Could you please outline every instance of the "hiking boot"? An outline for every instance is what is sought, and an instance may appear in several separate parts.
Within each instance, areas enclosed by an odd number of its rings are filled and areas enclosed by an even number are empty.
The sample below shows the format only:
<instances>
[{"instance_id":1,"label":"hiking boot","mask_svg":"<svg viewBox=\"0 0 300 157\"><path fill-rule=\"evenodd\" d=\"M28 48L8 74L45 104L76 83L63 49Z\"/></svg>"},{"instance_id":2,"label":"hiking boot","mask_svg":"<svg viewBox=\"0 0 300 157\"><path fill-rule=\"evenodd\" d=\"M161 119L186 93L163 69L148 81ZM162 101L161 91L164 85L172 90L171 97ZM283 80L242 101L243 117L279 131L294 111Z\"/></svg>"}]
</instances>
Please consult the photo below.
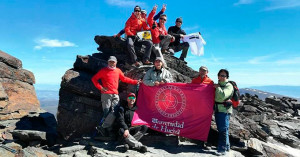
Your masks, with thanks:
<instances>
[{"instance_id":1,"label":"hiking boot","mask_svg":"<svg viewBox=\"0 0 300 157\"><path fill-rule=\"evenodd\" d=\"M139 67L141 66L141 63L137 61L137 63L136 61L133 65L132 63L132 66Z\"/></svg>"},{"instance_id":2,"label":"hiking boot","mask_svg":"<svg viewBox=\"0 0 300 157\"><path fill-rule=\"evenodd\" d=\"M139 148L140 152L144 153L147 152L147 147L143 145L144 146L142 146Z\"/></svg>"},{"instance_id":3,"label":"hiking boot","mask_svg":"<svg viewBox=\"0 0 300 157\"><path fill-rule=\"evenodd\" d=\"M186 65L187 63L183 57L178 58L185 63Z\"/></svg>"},{"instance_id":4,"label":"hiking boot","mask_svg":"<svg viewBox=\"0 0 300 157\"><path fill-rule=\"evenodd\" d=\"M227 154L224 152L215 152L215 155L218 156L225 156Z\"/></svg>"},{"instance_id":5,"label":"hiking boot","mask_svg":"<svg viewBox=\"0 0 300 157\"><path fill-rule=\"evenodd\" d=\"M170 53L167 49L163 49L161 50L162 54L170 54Z\"/></svg>"},{"instance_id":6,"label":"hiking boot","mask_svg":"<svg viewBox=\"0 0 300 157\"><path fill-rule=\"evenodd\" d=\"M128 144L124 144L124 147L125 151L128 151L130 148Z\"/></svg>"},{"instance_id":7,"label":"hiking boot","mask_svg":"<svg viewBox=\"0 0 300 157\"><path fill-rule=\"evenodd\" d=\"M171 55L174 55L175 53L173 49L169 48L169 50L168 50Z\"/></svg>"},{"instance_id":8,"label":"hiking boot","mask_svg":"<svg viewBox=\"0 0 300 157\"><path fill-rule=\"evenodd\" d=\"M147 65L153 65L153 63L148 60L147 60L142 64Z\"/></svg>"}]
</instances>

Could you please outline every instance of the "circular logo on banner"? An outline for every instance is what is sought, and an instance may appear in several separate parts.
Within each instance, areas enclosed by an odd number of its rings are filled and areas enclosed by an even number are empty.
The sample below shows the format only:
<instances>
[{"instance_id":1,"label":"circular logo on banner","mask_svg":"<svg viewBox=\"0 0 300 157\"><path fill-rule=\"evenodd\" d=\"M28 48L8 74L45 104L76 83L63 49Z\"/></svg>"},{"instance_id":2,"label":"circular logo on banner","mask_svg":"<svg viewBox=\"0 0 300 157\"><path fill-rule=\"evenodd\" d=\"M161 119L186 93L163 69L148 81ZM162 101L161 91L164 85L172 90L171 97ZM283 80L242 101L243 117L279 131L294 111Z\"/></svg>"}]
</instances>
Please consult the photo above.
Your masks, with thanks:
<instances>
[{"instance_id":1,"label":"circular logo on banner","mask_svg":"<svg viewBox=\"0 0 300 157\"><path fill-rule=\"evenodd\" d=\"M168 118L173 118L179 116L184 110L186 106L186 98L184 94L181 89L175 86L168 85L163 87L158 90L155 96L155 105L160 114Z\"/></svg>"}]
</instances>

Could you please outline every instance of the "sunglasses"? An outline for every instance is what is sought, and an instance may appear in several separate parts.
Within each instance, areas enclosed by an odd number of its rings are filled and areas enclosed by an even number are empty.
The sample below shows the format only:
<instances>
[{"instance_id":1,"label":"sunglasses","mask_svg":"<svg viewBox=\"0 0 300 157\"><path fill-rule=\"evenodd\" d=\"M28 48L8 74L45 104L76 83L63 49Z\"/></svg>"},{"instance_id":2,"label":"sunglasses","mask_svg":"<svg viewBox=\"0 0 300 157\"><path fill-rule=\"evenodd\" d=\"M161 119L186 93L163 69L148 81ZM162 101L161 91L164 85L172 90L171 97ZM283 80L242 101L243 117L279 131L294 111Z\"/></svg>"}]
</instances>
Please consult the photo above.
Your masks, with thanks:
<instances>
[{"instance_id":1,"label":"sunglasses","mask_svg":"<svg viewBox=\"0 0 300 157\"><path fill-rule=\"evenodd\" d=\"M142 12L139 10L134 10L134 12Z\"/></svg>"},{"instance_id":2,"label":"sunglasses","mask_svg":"<svg viewBox=\"0 0 300 157\"><path fill-rule=\"evenodd\" d=\"M175 22L181 23L183 22L177 21Z\"/></svg>"},{"instance_id":3,"label":"sunglasses","mask_svg":"<svg viewBox=\"0 0 300 157\"><path fill-rule=\"evenodd\" d=\"M228 77L225 75L219 75L219 77Z\"/></svg>"},{"instance_id":4,"label":"sunglasses","mask_svg":"<svg viewBox=\"0 0 300 157\"><path fill-rule=\"evenodd\" d=\"M164 18L160 18L160 20L166 21L166 19Z\"/></svg>"},{"instance_id":5,"label":"sunglasses","mask_svg":"<svg viewBox=\"0 0 300 157\"><path fill-rule=\"evenodd\" d=\"M127 98L131 100L135 99L135 97L131 96Z\"/></svg>"}]
</instances>

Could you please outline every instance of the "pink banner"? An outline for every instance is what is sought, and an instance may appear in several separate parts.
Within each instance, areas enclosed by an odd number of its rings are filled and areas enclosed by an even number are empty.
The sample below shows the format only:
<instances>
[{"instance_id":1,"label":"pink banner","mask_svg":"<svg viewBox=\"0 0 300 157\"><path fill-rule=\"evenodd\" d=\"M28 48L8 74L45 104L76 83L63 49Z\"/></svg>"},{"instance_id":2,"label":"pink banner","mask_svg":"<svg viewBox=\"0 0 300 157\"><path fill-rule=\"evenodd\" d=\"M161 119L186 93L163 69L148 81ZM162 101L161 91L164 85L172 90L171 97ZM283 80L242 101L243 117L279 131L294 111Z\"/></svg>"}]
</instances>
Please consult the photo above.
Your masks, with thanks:
<instances>
[{"instance_id":1,"label":"pink banner","mask_svg":"<svg viewBox=\"0 0 300 157\"><path fill-rule=\"evenodd\" d=\"M138 108L135 113L132 121L132 125L146 125L152 129L161 132L169 134L174 134L180 136L186 137L192 139L197 139L203 141L207 141L207 139L211 123L212 113L213 115L214 95L214 89L212 85L198 84L172 83L168 83L163 85L157 86L147 86L143 84L140 86L137 100L137 104Z\"/></svg>"}]
</instances>

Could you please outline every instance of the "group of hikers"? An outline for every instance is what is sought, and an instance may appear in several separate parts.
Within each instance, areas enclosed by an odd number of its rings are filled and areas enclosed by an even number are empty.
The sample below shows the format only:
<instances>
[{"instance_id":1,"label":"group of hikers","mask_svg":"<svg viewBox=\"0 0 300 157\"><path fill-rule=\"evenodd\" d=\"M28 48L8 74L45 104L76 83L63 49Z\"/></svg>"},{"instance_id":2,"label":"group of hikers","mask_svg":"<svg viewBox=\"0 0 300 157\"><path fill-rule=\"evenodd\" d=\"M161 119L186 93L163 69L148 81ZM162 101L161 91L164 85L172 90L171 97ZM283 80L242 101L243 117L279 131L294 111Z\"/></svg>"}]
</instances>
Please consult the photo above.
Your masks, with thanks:
<instances>
[{"instance_id":1,"label":"group of hikers","mask_svg":"<svg viewBox=\"0 0 300 157\"><path fill-rule=\"evenodd\" d=\"M181 27L183 21L181 17L177 18L174 26L169 27L168 32L165 27L167 19L167 15L164 13L166 9L166 5L163 6L160 12L156 16L155 14L157 10L157 6L155 5L147 18L147 10L141 10L141 6L135 6L134 11L126 23L125 28L121 30L118 34L114 35L114 37L119 37L125 33L127 38L127 46L129 54L131 59L132 65L138 67L142 65L142 64L147 65L151 65L153 64L150 60L151 51L155 53L156 57L161 57L164 63L165 62L162 54L173 54L182 50L182 53L179 59L185 62L185 57L186 58L189 46L188 42L180 42L180 40L186 35L185 31ZM134 47L134 44L139 42L145 46L145 51L143 57L142 62L138 60ZM141 31L151 31L151 39L145 40L140 40L137 33ZM160 20L157 23L156 20Z\"/></svg>"},{"instance_id":2,"label":"group of hikers","mask_svg":"<svg viewBox=\"0 0 300 157\"><path fill-rule=\"evenodd\" d=\"M125 142L125 149L134 148L143 152L147 152L147 147L138 141L147 131L147 126L131 126L131 122L133 117L134 112L137 108L136 104L135 106L136 96L134 93L128 93L127 102L119 103L118 86L120 80L126 83L136 85L142 83L148 86L159 86L166 83L174 82L173 79L172 74L166 69L161 57L156 57L153 67L147 71L142 80L136 80L126 77L120 69L116 67L117 63L117 58L114 56L110 56L108 60L108 66L102 69L92 77L92 81L97 89L101 90L101 100L103 111L103 118L99 126L96 127L99 135L104 137L109 136L115 136L113 130L112 126L116 126L120 136ZM232 97L234 89L232 84L228 82L229 74L228 70L222 68L218 73L218 83L216 84L207 76L208 72L208 68L202 65L199 69L199 76L193 79L191 83L196 84L209 84L215 87L215 118L219 134L218 141L218 150L217 155L224 155L226 151L230 151L229 136L228 130L229 128L229 119L232 112L232 107L230 97ZM101 80L102 84L97 81Z\"/></svg>"}]
</instances>

